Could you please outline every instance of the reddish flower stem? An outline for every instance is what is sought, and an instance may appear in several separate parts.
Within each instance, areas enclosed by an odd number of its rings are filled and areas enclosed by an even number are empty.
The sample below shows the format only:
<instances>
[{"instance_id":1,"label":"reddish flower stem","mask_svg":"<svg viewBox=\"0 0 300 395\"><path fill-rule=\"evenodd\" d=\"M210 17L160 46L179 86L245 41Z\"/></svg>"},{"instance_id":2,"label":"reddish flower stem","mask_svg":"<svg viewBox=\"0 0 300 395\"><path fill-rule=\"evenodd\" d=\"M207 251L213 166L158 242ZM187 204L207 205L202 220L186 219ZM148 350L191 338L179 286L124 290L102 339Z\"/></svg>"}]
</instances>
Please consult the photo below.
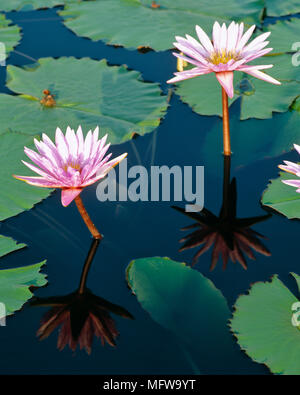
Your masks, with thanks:
<instances>
[{"instance_id":1,"label":"reddish flower stem","mask_svg":"<svg viewBox=\"0 0 300 395\"><path fill-rule=\"evenodd\" d=\"M81 198L79 194L75 199L75 202L79 212L82 218L90 232L95 239L100 239L100 241L103 237L99 232L93 223L86 210L83 203Z\"/></svg>"},{"instance_id":2,"label":"reddish flower stem","mask_svg":"<svg viewBox=\"0 0 300 395\"><path fill-rule=\"evenodd\" d=\"M223 120L223 139L224 155L228 156L231 155L230 136L229 119L228 100L228 96L226 92L222 86L222 100Z\"/></svg>"}]
</instances>

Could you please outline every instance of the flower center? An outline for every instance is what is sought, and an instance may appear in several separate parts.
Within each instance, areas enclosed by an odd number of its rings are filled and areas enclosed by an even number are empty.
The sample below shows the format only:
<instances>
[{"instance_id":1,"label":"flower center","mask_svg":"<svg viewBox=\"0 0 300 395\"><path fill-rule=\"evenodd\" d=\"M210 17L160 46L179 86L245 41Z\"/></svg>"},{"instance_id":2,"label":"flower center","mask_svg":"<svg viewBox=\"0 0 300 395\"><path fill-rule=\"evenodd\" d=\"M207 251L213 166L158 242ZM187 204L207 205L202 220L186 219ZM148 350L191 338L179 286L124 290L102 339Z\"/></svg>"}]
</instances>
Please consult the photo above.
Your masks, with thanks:
<instances>
[{"instance_id":1,"label":"flower center","mask_svg":"<svg viewBox=\"0 0 300 395\"><path fill-rule=\"evenodd\" d=\"M64 171L67 172L69 167L71 167L71 168L76 170L80 172L81 170L81 168L79 164L78 163L71 162L67 163L67 164L63 166Z\"/></svg>"},{"instance_id":2,"label":"flower center","mask_svg":"<svg viewBox=\"0 0 300 395\"><path fill-rule=\"evenodd\" d=\"M240 60L239 53L232 51L220 50L222 51L216 51L212 53L208 59L210 62L216 65L220 64L221 63L225 64L229 62L231 60Z\"/></svg>"}]
</instances>

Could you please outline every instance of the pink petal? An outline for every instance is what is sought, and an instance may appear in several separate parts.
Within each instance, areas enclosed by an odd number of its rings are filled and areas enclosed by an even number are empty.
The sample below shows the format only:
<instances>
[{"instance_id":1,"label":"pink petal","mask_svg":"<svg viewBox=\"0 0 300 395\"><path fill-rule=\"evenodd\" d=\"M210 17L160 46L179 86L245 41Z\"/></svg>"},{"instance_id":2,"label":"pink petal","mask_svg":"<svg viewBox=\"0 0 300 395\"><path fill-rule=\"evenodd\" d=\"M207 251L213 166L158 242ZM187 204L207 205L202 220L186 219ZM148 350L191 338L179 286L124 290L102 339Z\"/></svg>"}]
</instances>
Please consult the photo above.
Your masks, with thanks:
<instances>
[{"instance_id":1,"label":"pink petal","mask_svg":"<svg viewBox=\"0 0 300 395\"><path fill-rule=\"evenodd\" d=\"M243 22L239 25L238 30L238 35L237 40L236 47L237 49L237 46L243 35L244 28L244 24Z\"/></svg>"},{"instance_id":2,"label":"pink petal","mask_svg":"<svg viewBox=\"0 0 300 395\"><path fill-rule=\"evenodd\" d=\"M201 69L198 67L197 67L190 70L182 71L183 72L174 73L175 75L176 76L166 82L169 83L173 83L188 79L196 77L200 75L208 74L212 71L206 68Z\"/></svg>"},{"instance_id":3,"label":"pink petal","mask_svg":"<svg viewBox=\"0 0 300 395\"><path fill-rule=\"evenodd\" d=\"M226 50L227 46L227 29L225 24L224 22L221 28L219 43L219 51Z\"/></svg>"},{"instance_id":4,"label":"pink petal","mask_svg":"<svg viewBox=\"0 0 300 395\"><path fill-rule=\"evenodd\" d=\"M186 37L190 45L194 47L195 51L196 49L198 53L205 58L208 54L207 52L199 42L191 36L187 34L186 33Z\"/></svg>"},{"instance_id":5,"label":"pink petal","mask_svg":"<svg viewBox=\"0 0 300 395\"><path fill-rule=\"evenodd\" d=\"M49 180L52 181L53 179L53 177L48 173L33 165L23 160L22 159L22 163L28 167L30 169L44 178Z\"/></svg>"},{"instance_id":6,"label":"pink petal","mask_svg":"<svg viewBox=\"0 0 300 395\"><path fill-rule=\"evenodd\" d=\"M176 38L178 42L181 46L185 48L185 50L181 52L186 52L186 50L188 50L192 52L194 58L200 61L205 63L206 61L207 63L206 58L209 57L210 53L205 50L199 42L192 37L187 34L187 36L186 34L187 39L176 36Z\"/></svg>"},{"instance_id":7,"label":"pink petal","mask_svg":"<svg viewBox=\"0 0 300 395\"><path fill-rule=\"evenodd\" d=\"M272 77L258 70L243 70L244 72L257 78L265 81L268 82L272 83L276 85L281 85L281 82L280 82Z\"/></svg>"},{"instance_id":8,"label":"pink petal","mask_svg":"<svg viewBox=\"0 0 300 395\"><path fill-rule=\"evenodd\" d=\"M273 50L273 48L267 48L262 50L255 52L257 51L252 51L247 54L243 55L245 60L245 61L249 62L259 57L261 57Z\"/></svg>"},{"instance_id":9,"label":"pink petal","mask_svg":"<svg viewBox=\"0 0 300 395\"><path fill-rule=\"evenodd\" d=\"M67 143L66 142L65 137L62 132L58 127L56 130L56 132L55 139L58 152L61 157L64 161L67 161L69 156L69 152Z\"/></svg>"},{"instance_id":10,"label":"pink petal","mask_svg":"<svg viewBox=\"0 0 300 395\"><path fill-rule=\"evenodd\" d=\"M220 50L219 49L220 34L221 28L221 27L217 21L216 21L213 26L213 30L212 34L213 40L213 44L216 51Z\"/></svg>"},{"instance_id":11,"label":"pink petal","mask_svg":"<svg viewBox=\"0 0 300 395\"><path fill-rule=\"evenodd\" d=\"M241 51L244 47L253 33L253 30L254 32L256 26L254 25L252 25L244 34L240 40L237 44L236 50L239 51Z\"/></svg>"},{"instance_id":12,"label":"pink petal","mask_svg":"<svg viewBox=\"0 0 300 395\"><path fill-rule=\"evenodd\" d=\"M60 155L57 149L52 147L47 143L45 142L39 141L35 138L34 141L36 147L41 155L49 159L55 168L56 167L61 167L61 166L63 159Z\"/></svg>"},{"instance_id":13,"label":"pink petal","mask_svg":"<svg viewBox=\"0 0 300 395\"><path fill-rule=\"evenodd\" d=\"M299 173L300 170L300 166L294 163L287 161L283 161L287 164L285 165L278 165L278 166L280 169L290 173L295 174Z\"/></svg>"},{"instance_id":14,"label":"pink petal","mask_svg":"<svg viewBox=\"0 0 300 395\"><path fill-rule=\"evenodd\" d=\"M200 41L204 48L209 52L213 52L214 50L214 48L211 42L211 41L207 35L204 31L200 26L196 25L196 31Z\"/></svg>"},{"instance_id":15,"label":"pink petal","mask_svg":"<svg viewBox=\"0 0 300 395\"><path fill-rule=\"evenodd\" d=\"M300 154L300 146L296 144L294 144L294 148L296 149L299 154Z\"/></svg>"},{"instance_id":16,"label":"pink petal","mask_svg":"<svg viewBox=\"0 0 300 395\"><path fill-rule=\"evenodd\" d=\"M176 57L185 61L198 67L203 67L203 63L200 63L199 61L192 59L189 57L179 54L175 52L171 53Z\"/></svg>"},{"instance_id":17,"label":"pink petal","mask_svg":"<svg viewBox=\"0 0 300 395\"><path fill-rule=\"evenodd\" d=\"M300 180L280 180L284 183L291 186L299 188L300 186Z\"/></svg>"},{"instance_id":18,"label":"pink petal","mask_svg":"<svg viewBox=\"0 0 300 395\"><path fill-rule=\"evenodd\" d=\"M262 43L271 33L272 32L268 32L264 33L255 38L254 40L245 47L244 46L243 52L246 51L251 50L255 50L258 44Z\"/></svg>"},{"instance_id":19,"label":"pink petal","mask_svg":"<svg viewBox=\"0 0 300 395\"><path fill-rule=\"evenodd\" d=\"M91 129L87 134L84 143L84 160L88 159L89 158L92 146L92 134Z\"/></svg>"},{"instance_id":20,"label":"pink petal","mask_svg":"<svg viewBox=\"0 0 300 395\"><path fill-rule=\"evenodd\" d=\"M52 164L47 158L40 155L34 151L26 147L24 147L24 151L27 156L38 166L47 173L48 173L52 176L55 177L55 169Z\"/></svg>"},{"instance_id":21,"label":"pink petal","mask_svg":"<svg viewBox=\"0 0 300 395\"><path fill-rule=\"evenodd\" d=\"M190 48L190 46L188 46L175 42L173 44L178 50L196 60L202 63L205 63L205 61L202 55L201 55L193 49L195 48Z\"/></svg>"},{"instance_id":22,"label":"pink petal","mask_svg":"<svg viewBox=\"0 0 300 395\"><path fill-rule=\"evenodd\" d=\"M125 153L117 157L103 165L103 167L95 171L101 173L96 176L86 180L82 185L84 187L92 184L105 177L108 172L119 163L127 156L127 153Z\"/></svg>"},{"instance_id":23,"label":"pink petal","mask_svg":"<svg viewBox=\"0 0 300 395\"><path fill-rule=\"evenodd\" d=\"M84 147L84 141L83 134L81 126L79 126L77 130L76 135L78 142L78 154L83 153Z\"/></svg>"},{"instance_id":24,"label":"pink petal","mask_svg":"<svg viewBox=\"0 0 300 395\"><path fill-rule=\"evenodd\" d=\"M68 149L71 156L71 160L74 161L75 161L78 155L78 142L77 138L73 129L71 129L68 125L66 132L65 139L68 146Z\"/></svg>"},{"instance_id":25,"label":"pink petal","mask_svg":"<svg viewBox=\"0 0 300 395\"><path fill-rule=\"evenodd\" d=\"M62 189L61 198L62 205L65 207L69 205L82 191L83 188L69 188L65 189Z\"/></svg>"},{"instance_id":26,"label":"pink petal","mask_svg":"<svg viewBox=\"0 0 300 395\"><path fill-rule=\"evenodd\" d=\"M29 184L35 186L43 187L48 188L61 188L61 186L60 185L56 185L48 180L46 180L42 177L32 177L13 175L13 177L19 180L24 181Z\"/></svg>"},{"instance_id":27,"label":"pink petal","mask_svg":"<svg viewBox=\"0 0 300 395\"><path fill-rule=\"evenodd\" d=\"M238 36L238 25L233 22L229 25L227 32L227 51L229 52L235 50L237 40Z\"/></svg>"},{"instance_id":28,"label":"pink petal","mask_svg":"<svg viewBox=\"0 0 300 395\"><path fill-rule=\"evenodd\" d=\"M234 96L233 81L233 71L228 71L226 72L218 72L216 73L216 77L221 85L225 90L228 96L231 98Z\"/></svg>"}]
</instances>

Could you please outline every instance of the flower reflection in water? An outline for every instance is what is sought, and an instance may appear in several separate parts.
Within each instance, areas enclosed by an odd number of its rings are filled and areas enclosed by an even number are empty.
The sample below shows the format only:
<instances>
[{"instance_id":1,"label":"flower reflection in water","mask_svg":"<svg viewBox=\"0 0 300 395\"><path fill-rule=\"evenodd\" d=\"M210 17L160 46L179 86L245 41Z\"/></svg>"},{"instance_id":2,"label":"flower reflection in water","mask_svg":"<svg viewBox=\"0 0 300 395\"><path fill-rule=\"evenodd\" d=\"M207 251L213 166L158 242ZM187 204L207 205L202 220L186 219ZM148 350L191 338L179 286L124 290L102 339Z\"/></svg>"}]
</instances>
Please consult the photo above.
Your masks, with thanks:
<instances>
[{"instance_id":1,"label":"flower reflection in water","mask_svg":"<svg viewBox=\"0 0 300 395\"><path fill-rule=\"evenodd\" d=\"M234 177L230 182L230 157L224 155L223 203L218 217L205 208L200 213L187 212L183 209L179 207L173 206L173 208L181 212L197 222L182 229L185 230L196 228L197 229L179 241L185 244L179 249L182 251L203 245L193 258L192 265L195 265L202 254L207 251L213 246L212 256L210 270L214 269L218 261L220 254L223 261L223 269L226 269L229 257L233 263L239 262L244 269L248 269L245 255L249 258L255 260L253 250L267 256L271 255L270 251L264 246L260 239L264 239L265 237L252 229L250 227L271 217L270 214L255 217L245 218L237 218L236 214L237 198L236 180Z\"/></svg>"},{"instance_id":2,"label":"flower reflection in water","mask_svg":"<svg viewBox=\"0 0 300 395\"><path fill-rule=\"evenodd\" d=\"M91 352L94 335L101 339L102 345L106 342L112 346L116 346L116 339L119 334L114 321L111 317L110 312L129 319L133 319L132 315L122 307L114 304L92 293L86 287L86 283L88 272L100 242L100 240L94 239L84 265L78 290L68 295L43 298L35 298L31 304L35 306L51 306L52 308L43 316L40 327L36 333L40 340L47 338L57 327L61 326L58 337L57 347L61 351L67 344L73 352L79 344L80 349L85 348L89 355Z\"/></svg>"}]
</instances>

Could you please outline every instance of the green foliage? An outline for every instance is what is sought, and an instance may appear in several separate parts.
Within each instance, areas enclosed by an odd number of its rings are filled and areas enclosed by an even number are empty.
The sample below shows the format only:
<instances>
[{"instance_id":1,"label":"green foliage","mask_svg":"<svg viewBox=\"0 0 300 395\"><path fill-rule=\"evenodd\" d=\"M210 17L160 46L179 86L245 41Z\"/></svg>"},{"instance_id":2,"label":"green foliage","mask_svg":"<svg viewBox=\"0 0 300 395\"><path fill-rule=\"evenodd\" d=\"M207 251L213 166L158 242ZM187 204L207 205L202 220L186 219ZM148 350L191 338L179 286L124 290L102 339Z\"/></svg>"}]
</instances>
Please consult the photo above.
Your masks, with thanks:
<instances>
[{"instance_id":1,"label":"green foliage","mask_svg":"<svg viewBox=\"0 0 300 395\"><path fill-rule=\"evenodd\" d=\"M287 374L300 375L300 332L297 326L293 326L291 321L293 313L292 306L298 300L275 275L270 282L259 282L254 284L250 290L248 295L243 295L239 297L235 305L235 310L231 324L232 330L236 337L241 348L255 361L267 365L272 372L278 374ZM299 288L300 282L300 276L293 274Z\"/></svg>"},{"instance_id":2,"label":"green foliage","mask_svg":"<svg viewBox=\"0 0 300 395\"><path fill-rule=\"evenodd\" d=\"M6 19L5 15L1 14L0 15L0 40L5 46L6 54L6 58L12 50L17 46L21 39L21 37L20 28L16 25L12 25L10 20ZM4 59L1 57L0 61L2 62Z\"/></svg>"},{"instance_id":3,"label":"green foliage","mask_svg":"<svg viewBox=\"0 0 300 395\"><path fill-rule=\"evenodd\" d=\"M167 106L167 96L162 96L158 84L142 82L139 73L135 71L128 71L124 66L118 67L109 67L105 60L97 61L85 58L79 60L71 57L57 59L43 58L34 66L21 68L13 66L8 66L7 86L19 95L0 94L0 106L2 110L1 129L0 134L6 131L12 130L32 135L44 132L53 138L57 126L64 130L68 125L76 130L80 124L86 129L100 126L101 134L109 133L109 142L114 143L120 143L131 138L133 132L142 135L151 131L158 126ZM57 105L53 107L45 107L40 103L45 89L51 90Z\"/></svg>"},{"instance_id":4,"label":"green foliage","mask_svg":"<svg viewBox=\"0 0 300 395\"><path fill-rule=\"evenodd\" d=\"M8 132L0 135L0 182L1 186L0 191L0 221L20 213L23 211L31 208L37 203L50 194L51 190L46 188L37 188L15 179L12 175L14 174L21 175L32 175L32 172L25 167L21 162L21 159L25 159L24 146L32 147L33 138L19 133L12 132Z\"/></svg>"},{"instance_id":5,"label":"green foliage","mask_svg":"<svg viewBox=\"0 0 300 395\"><path fill-rule=\"evenodd\" d=\"M11 238L6 236L0 235L0 258L5 255L10 253L16 250L24 248L27 245L23 244L17 244L17 242Z\"/></svg>"},{"instance_id":6,"label":"green foliage","mask_svg":"<svg viewBox=\"0 0 300 395\"><path fill-rule=\"evenodd\" d=\"M211 29L212 25L216 19L222 22L228 22L232 20L243 20L248 24L258 23L263 9L263 0L257 0L227 0L225 8L223 0L201 0L158 0L159 8L151 8L151 0L96 0L94 1L83 1L71 3L65 7L64 11L59 12L65 20L66 26L80 36L87 37L95 41L102 40L109 44L121 45L129 48L150 47L155 50L160 51L172 48L175 35L194 34L194 28L196 24L207 30Z\"/></svg>"},{"instance_id":7,"label":"green foliage","mask_svg":"<svg viewBox=\"0 0 300 395\"><path fill-rule=\"evenodd\" d=\"M280 172L279 178L270 181L270 183L267 188L264 192L261 200L263 205L268 206L279 212L285 216L290 219L296 218L300 219L300 194L296 192L296 188L285 184L281 181L283 180L300 179L295 175L284 172Z\"/></svg>"},{"instance_id":8,"label":"green foliage","mask_svg":"<svg viewBox=\"0 0 300 395\"><path fill-rule=\"evenodd\" d=\"M137 259L131 262L127 269L127 280L129 285L142 307L149 313L153 320L172 333L176 338L181 348L185 350L190 359L197 368L196 371L207 372L223 372L227 370L232 373L238 365L242 366L246 362L235 348L234 342L228 330L227 323L230 313L227 303L221 292L214 286L212 282L197 271L179 262L174 261L168 258L152 257Z\"/></svg>"}]
</instances>

